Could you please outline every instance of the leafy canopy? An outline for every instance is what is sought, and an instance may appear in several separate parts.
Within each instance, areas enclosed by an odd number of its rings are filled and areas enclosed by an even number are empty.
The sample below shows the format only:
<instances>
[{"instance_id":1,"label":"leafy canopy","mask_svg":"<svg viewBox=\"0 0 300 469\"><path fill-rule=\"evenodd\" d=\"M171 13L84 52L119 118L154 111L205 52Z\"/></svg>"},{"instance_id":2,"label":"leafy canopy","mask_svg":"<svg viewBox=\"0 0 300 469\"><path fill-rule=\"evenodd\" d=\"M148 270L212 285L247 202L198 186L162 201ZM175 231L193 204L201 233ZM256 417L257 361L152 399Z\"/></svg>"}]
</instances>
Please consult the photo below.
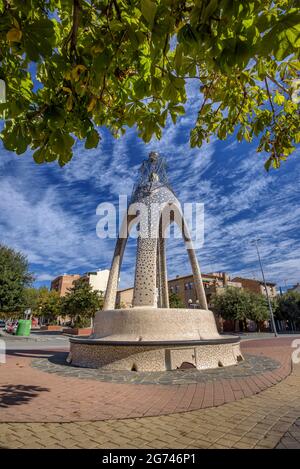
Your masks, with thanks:
<instances>
[{"instance_id":1,"label":"leafy canopy","mask_svg":"<svg viewBox=\"0 0 300 469\"><path fill-rule=\"evenodd\" d=\"M7 97L0 110L5 119L5 128L1 136L7 149L22 155L28 147L34 150L33 157L37 164L57 160L61 166L71 160L76 139L84 140L86 149L97 147L100 137L97 126L107 126L115 137L124 133L127 126L136 126L140 136L147 143L154 135L159 138L169 115L175 124L178 116L185 113L186 85L190 79L198 80L202 101L194 127L190 134L191 147L200 146L213 135L223 139L235 132L238 140L251 141L256 135L260 138L258 151L268 152L267 169L272 165L277 168L293 151L300 140L300 120L296 88L299 84L300 13L297 0L104 0L0 0L0 78L6 83Z\"/></svg>"},{"instance_id":2,"label":"leafy canopy","mask_svg":"<svg viewBox=\"0 0 300 469\"><path fill-rule=\"evenodd\" d=\"M278 319L283 320L289 320L294 321L300 324L300 293L296 291L289 291L278 297L277 306L275 310L275 314Z\"/></svg>"},{"instance_id":3,"label":"leafy canopy","mask_svg":"<svg viewBox=\"0 0 300 469\"><path fill-rule=\"evenodd\" d=\"M216 312L217 313L222 316L223 319L230 320L245 320L249 318L249 314L251 301L249 292L243 289L236 288L232 287L227 287L222 293L213 297L213 307Z\"/></svg>"},{"instance_id":4,"label":"leafy canopy","mask_svg":"<svg viewBox=\"0 0 300 469\"><path fill-rule=\"evenodd\" d=\"M170 308L185 308L185 304L184 303L179 295L173 292L172 291L169 295L169 302Z\"/></svg>"},{"instance_id":5,"label":"leafy canopy","mask_svg":"<svg viewBox=\"0 0 300 469\"><path fill-rule=\"evenodd\" d=\"M66 295L61 298L62 312L63 315L67 315L78 320L78 317L83 318L89 318L93 317L98 310L102 308L103 304L103 296L102 292L93 289L91 285L83 279L80 279L75 282L73 287L69 289Z\"/></svg>"},{"instance_id":6,"label":"leafy canopy","mask_svg":"<svg viewBox=\"0 0 300 469\"><path fill-rule=\"evenodd\" d=\"M26 257L22 254L12 249L0 244L0 312L11 313L20 312L24 308L26 287L30 285L33 280L33 276L28 270L28 263Z\"/></svg>"},{"instance_id":7,"label":"leafy canopy","mask_svg":"<svg viewBox=\"0 0 300 469\"><path fill-rule=\"evenodd\" d=\"M62 313L61 299L58 292L54 290L50 290L50 291L46 288L42 288L38 290L38 297L37 306L34 312L39 316L46 318L50 322L55 322L58 316L60 316Z\"/></svg>"},{"instance_id":8,"label":"leafy canopy","mask_svg":"<svg viewBox=\"0 0 300 469\"><path fill-rule=\"evenodd\" d=\"M214 296L213 301L214 310L224 318L222 319L246 321L247 319L256 322L259 331L260 329L260 323L269 319L269 312L267 300L265 296L261 294L257 294L243 289L231 287L227 287L221 294Z\"/></svg>"}]
</instances>

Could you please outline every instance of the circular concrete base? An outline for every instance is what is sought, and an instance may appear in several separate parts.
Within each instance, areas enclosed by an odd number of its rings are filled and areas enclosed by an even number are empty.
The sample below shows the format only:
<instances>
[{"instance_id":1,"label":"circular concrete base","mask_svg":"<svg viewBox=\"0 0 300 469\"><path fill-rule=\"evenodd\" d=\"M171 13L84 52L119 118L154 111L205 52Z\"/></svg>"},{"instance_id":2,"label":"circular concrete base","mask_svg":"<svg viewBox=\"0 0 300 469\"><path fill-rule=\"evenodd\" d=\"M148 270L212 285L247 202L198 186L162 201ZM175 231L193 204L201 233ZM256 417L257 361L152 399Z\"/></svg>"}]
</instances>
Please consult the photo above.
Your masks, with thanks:
<instances>
[{"instance_id":1,"label":"circular concrete base","mask_svg":"<svg viewBox=\"0 0 300 469\"><path fill-rule=\"evenodd\" d=\"M219 336L213 311L198 309L180 309L145 307L135 307L130 309L107 310L97 312L94 325L94 332L88 339L76 338L70 339L70 352L68 360L72 365L83 367L100 368L111 370L136 371L159 371L174 370L186 367L201 369L215 368L233 365L243 360L240 349L240 338L235 336Z\"/></svg>"},{"instance_id":2,"label":"circular concrete base","mask_svg":"<svg viewBox=\"0 0 300 469\"><path fill-rule=\"evenodd\" d=\"M213 311L201 309L157 308L146 306L127 309L101 310L96 313L94 324L94 331L91 338L107 341L131 341L135 342L158 341L172 341L195 340L220 339Z\"/></svg>"},{"instance_id":3,"label":"circular concrete base","mask_svg":"<svg viewBox=\"0 0 300 469\"><path fill-rule=\"evenodd\" d=\"M73 365L81 367L98 368L109 370L146 371L167 371L185 368L208 369L234 365L243 360L243 357L240 350L240 341L239 337L221 336L219 339L196 341L158 342L149 342L141 343L104 341L95 339L85 339L75 338L70 339L70 353L67 361Z\"/></svg>"}]
</instances>

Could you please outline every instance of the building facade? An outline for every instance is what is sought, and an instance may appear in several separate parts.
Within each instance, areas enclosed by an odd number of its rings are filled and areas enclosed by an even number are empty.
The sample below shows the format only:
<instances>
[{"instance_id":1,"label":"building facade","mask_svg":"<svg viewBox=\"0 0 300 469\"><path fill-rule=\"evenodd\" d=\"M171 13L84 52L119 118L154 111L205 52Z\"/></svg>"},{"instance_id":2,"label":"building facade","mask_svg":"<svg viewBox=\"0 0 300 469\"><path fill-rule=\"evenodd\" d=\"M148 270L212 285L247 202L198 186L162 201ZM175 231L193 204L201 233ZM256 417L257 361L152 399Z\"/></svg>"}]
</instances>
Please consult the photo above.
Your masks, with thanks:
<instances>
[{"instance_id":1,"label":"building facade","mask_svg":"<svg viewBox=\"0 0 300 469\"><path fill-rule=\"evenodd\" d=\"M238 282L242 284L242 287L246 290L250 291L257 294L262 294L266 296L266 292L264 283L263 282L258 280L239 277L235 277L233 280L234 282ZM275 298L278 294L276 287L276 284L271 282L266 282L269 297L271 298Z\"/></svg>"},{"instance_id":2,"label":"building facade","mask_svg":"<svg viewBox=\"0 0 300 469\"><path fill-rule=\"evenodd\" d=\"M109 275L110 270L108 269L103 269L105 270L101 270L93 272L88 272L82 276L81 275L80 280L83 280L87 282L92 288L95 292L95 290L100 291L104 293L106 291L107 283Z\"/></svg>"},{"instance_id":3,"label":"building facade","mask_svg":"<svg viewBox=\"0 0 300 469\"><path fill-rule=\"evenodd\" d=\"M59 294L61 296L65 296L69 289L71 289L74 285L75 281L82 277L78 274L64 274L57 277L51 282L51 286L50 289L52 290L56 290Z\"/></svg>"},{"instance_id":4,"label":"building facade","mask_svg":"<svg viewBox=\"0 0 300 469\"><path fill-rule=\"evenodd\" d=\"M57 277L52 281L50 289L58 291L60 296L65 296L68 292L75 284L79 280L83 280L87 282L91 286L93 290L97 290L105 293L109 272L110 271L107 269L92 272L88 272L84 275L76 274L64 274Z\"/></svg>"},{"instance_id":5,"label":"building facade","mask_svg":"<svg viewBox=\"0 0 300 469\"><path fill-rule=\"evenodd\" d=\"M191 307L197 307L198 305L197 297L192 274L184 276L178 276L168 281L169 295L173 293L180 299L186 308ZM202 274L202 280L207 300L208 306L210 305L213 294L221 294L225 287L230 286L238 288L242 288L241 283L230 280L229 276L225 272ZM128 308L132 307L133 292L133 288L128 288L123 290L119 290L117 294L117 307Z\"/></svg>"}]
</instances>

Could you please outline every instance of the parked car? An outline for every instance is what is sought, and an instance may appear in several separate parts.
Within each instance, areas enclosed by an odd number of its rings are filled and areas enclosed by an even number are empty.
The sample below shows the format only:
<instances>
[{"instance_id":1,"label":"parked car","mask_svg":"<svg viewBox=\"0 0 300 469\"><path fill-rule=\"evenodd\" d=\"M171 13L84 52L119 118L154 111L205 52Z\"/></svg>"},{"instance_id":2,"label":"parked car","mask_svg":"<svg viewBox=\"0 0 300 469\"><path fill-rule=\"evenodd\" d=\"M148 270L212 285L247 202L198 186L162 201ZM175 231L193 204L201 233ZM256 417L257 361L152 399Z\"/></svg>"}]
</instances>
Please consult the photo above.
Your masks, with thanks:
<instances>
[{"instance_id":1,"label":"parked car","mask_svg":"<svg viewBox=\"0 0 300 469\"><path fill-rule=\"evenodd\" d=\"M6 325L6 322L5 321L0 319L0 328L4 329Z\"/></svg>"},{"instance_id":2,"label":"parked car","mask_svg":"<svg viewBox=\"0 0 300 469\"><path fill-rule=\"evenodd\" d=\"M6 332L14 335L16 332L18 325L18 321L9 321L6 323L5 330Z\"/></svg>"}]
</instances>

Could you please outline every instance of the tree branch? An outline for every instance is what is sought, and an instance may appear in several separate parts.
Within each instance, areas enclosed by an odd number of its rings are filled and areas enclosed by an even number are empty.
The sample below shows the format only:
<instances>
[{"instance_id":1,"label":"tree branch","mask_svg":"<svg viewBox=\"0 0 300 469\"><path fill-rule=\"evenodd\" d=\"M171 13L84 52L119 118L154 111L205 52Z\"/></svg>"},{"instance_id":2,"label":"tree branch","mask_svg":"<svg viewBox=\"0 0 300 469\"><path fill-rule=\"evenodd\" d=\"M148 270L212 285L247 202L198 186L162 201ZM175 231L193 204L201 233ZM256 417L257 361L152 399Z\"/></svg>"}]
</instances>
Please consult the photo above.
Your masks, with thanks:
<instances>
[{"instance_id":1,"label":"tree branch","mask_svg":"<svg viewBox=\"0 0 300 469\"><path fill-rule=\"evenodd\" d=\"M214 74L213 78L208 87L206 93L204 93L204 99L200 108L198 115L200 115L204 107L204 106L209 98L210 93L212 88L216 81L216 74Z\"/></svg>"},{"instance_id":2,"label":"tree branch","mask_svg":"<svg viewBox=\"0 0 300 469\"><path fill-rule=\"evenodd\" d=\"M75 51L76 53L76 47L78 30L79 26L79 15L80 5L79 0L73 0L73 23L71 31L71 36L70 43L71 51Z\"/></svg>"},{"instance_id":3,"label":"tree branch","mask_svg":"<svg viewBox=\"0 0 300 469\"><path fill-rule=\"evenodd\" d=\"M287 94L289 94L288 90L278 82L278 81L268 74L266 76L284 92Z\"/></svg>"},{"instance_id":4,"label":"tree branch","mask_svg":"<svg viewBox=\"0 0 300 469\"><path fill-rule=\"evenodd\" d=\"M271 108L273 116L273 120L274 126L276 123L276 115L274 106L272 100L270 92L269 87L267 80L267 78L264 79L268 96L269 101Z\"/></svg>"},{"instance_id":5,"label":"tree branch","mask_svg":"<svg viewBox=\"0 0 300 469\"><path fill-rule=\"evenodd\" d=\"M119 6L117 2L117 0L113 0L113 2L117 15L118 20L120 21L122 20L121 13Z\"/></svg>"}]
</instances>

